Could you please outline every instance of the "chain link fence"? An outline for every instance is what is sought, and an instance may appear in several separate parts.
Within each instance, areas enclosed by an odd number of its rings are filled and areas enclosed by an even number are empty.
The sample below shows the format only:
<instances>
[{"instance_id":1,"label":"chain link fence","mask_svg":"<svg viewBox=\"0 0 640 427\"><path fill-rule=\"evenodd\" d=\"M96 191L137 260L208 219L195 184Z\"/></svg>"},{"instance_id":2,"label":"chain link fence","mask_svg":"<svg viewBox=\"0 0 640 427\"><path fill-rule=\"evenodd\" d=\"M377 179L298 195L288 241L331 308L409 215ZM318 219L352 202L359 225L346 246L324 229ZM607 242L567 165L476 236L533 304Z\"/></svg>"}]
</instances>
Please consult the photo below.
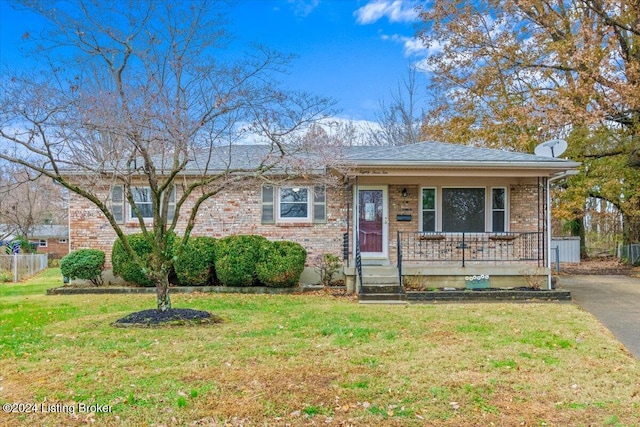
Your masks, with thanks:
<instances>
[{"instance_id":1,"label":"chain link fence","mask_svg":"<svg viewBox=\"0 0 640 427\"><path fill-rule=\"evenodd\" d=\"M25 278L32 276L48 267L48 254L15 254L13 255L0 255L0 281L8 282L9 281L17 282Z\"/></svg>"},{"instance_id":2,"label":"chain link fence","mask_svg":"<svg viewBox=\"0 0 640 427\"><path fill-rule=\"evenodd\" d=\"M640 244L632 244L628 245L619 245L618 250L618 257L626 262L631 265L640 265Z\"/></svg>"}]
</instances>

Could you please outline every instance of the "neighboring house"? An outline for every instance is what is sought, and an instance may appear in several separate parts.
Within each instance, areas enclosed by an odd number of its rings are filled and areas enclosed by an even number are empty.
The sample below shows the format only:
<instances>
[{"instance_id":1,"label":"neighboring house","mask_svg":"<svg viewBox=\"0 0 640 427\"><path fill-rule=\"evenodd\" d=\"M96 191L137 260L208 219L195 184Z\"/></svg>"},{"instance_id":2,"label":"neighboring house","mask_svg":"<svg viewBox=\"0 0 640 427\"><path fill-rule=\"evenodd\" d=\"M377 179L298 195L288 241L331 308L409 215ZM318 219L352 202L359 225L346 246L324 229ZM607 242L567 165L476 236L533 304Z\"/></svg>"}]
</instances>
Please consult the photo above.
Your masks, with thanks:
<instances>
[{"instance_id":1,"label":"neighboring house","mask_svg":"<svg viewBox=\"0 0 640 427\"><path fill-rule=\"evenodd\" d=\"M388 267L396 276L400 265L405 281L412 280L424 287L464 286L466 276L490 275L492 286L520 286L535 280L544 286L549 274L548 262L549 222L548 200L549 182L570 173L579 165L575 162L499 150L429 142L401 146L379 147L345 147L342 155L335 162L340 168L330 165L321 172L310 173L308 180L284 181L279 185L254 182L226 188L202 206L197 217L193 234L220 237L233 234L259 234L271 239L295 240L307 249L309 274L317 257L330 253L341 256L349 290L358 290L356 262L362 265L363 274ZM100 211L86 200L72 193L69 208L71 250L88 247L103 249L109 255L116 236ZM121 184L105 182L99 192L110 201L114 213L128 233L138 232L139 228L124 198ZM239 146L232 149L244 165L252 164L252 150L264 150L259 146ZM139 209L150 212L148 188L139 187L135 195ZM337 185L326 185L323 174L338 176ZM183 206L183 216L191 206ZM312 281L308 273L303 280Z\"/></svg>"},{"instance_id":2,"label":"neighboring house","mask_svg":"<svg viewBox=\"0 0 640 427\"><path fill-rule=\"evenodd\" d=\"M50 259L60 259L69 253L69 227L65 225L38 225L32 228L34 229L27 238L36 249L38 253L48 253Z\"/></svg>"}]
</instances>

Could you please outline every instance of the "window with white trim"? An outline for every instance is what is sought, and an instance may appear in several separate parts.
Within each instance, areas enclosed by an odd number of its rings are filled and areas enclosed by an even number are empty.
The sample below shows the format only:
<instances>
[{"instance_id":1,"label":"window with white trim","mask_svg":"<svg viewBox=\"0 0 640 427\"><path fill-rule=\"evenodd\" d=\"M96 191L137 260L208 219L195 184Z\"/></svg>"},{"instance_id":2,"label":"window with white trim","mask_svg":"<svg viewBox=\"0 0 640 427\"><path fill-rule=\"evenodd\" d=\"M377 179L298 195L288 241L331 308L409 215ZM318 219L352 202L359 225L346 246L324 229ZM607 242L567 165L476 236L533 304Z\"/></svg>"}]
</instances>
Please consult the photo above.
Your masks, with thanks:
<instances>
[{"instance_id":1,"label":"window with white trim","mask_svg":"<svg viewBox=\"0 0 640 427\"><path fill-rule=\"evenodd\" d=\"M275 204L274 201L274 187L270 185L262 185L262 205L261 222L264 224L274 223L275 214L274 209Z\"/></svg>"},{"instance_id":2,"label":"window with white trim","mask_svg":"<svg viewBox=\"0 0 640 427\"><path fill-rule=\"evenodd\" d=\"M111 199L110 208L112 214L114 218L117 223L124 223L124 194L123 185L118 184L111 187Z\"/></svg>"},{"instance_id":3,"label":"window with white trim","mask_svg":"<svg viewBox=\"0 0 640 427\"><path fill-rule=\"evenodd\" d=\"M135 204L144 220L153 220L153 211L151 189L147 186L140 186L138 187L131 187L131 194ZM112 185L111 192L111 211L116 221L121 223L125 221L125 203L124 189L123 185ZM169 208L167 218L170 222L175 214L176 203L175 186L169 196ZM137 216L134 210L134 206L129 203L126 220L137 220Z\"/></svg>"},{"instance_id":4,"label":"window with white trim","mask_svg":"<svg viewBox=\"0 0 640 427\"><path fill-rule=\"evenodd\" d=\"M322 223L326 222L326 190L325 186L314 186L313 189L314 193L313 214L313 223Z\"/></svg>"},{"instance_id":5,"label":"window with white trim","mask_svg":"<svg viewBox=\"0 0 640 427\"><path fill-rule=\"evenodd\" d=\"M310 211L311 213L311 199L309 196L309 188L305 187L280 187L278 190L278 220L282 221L301 220L310 220L311 218Z\"/></svg>"},{"instance_id":6,"label":"window with white trim","mask_svg":"<svg viewBox=\"0 0 640 427\"><path fill-rule=\"evenodd\" d=\"M62 238L58 240L58 243L61 244L65 244L67 243L67 239L63 238Z\"/></svg>"},{"instance_id":7,"label":"window with white trim","mask_svg":"<svg viewBox=\"0 0 640 427\"><path fill-rule=\"evenodd\" d=\"M146 220L153 220L153 214L152 195L150 187L146 186L141 186L139 187L131 187L131 192L135 205L143 218ZM170 222L172 220L175 213L175 189L174 187L169 196L169 205L167 218ZM129 206L130 219L137 219L137 216L132 206Z\"/></svg>"},{"instance_id":8,"label":"window with white trim","mask_svg":"<svg viewBox=\"0 0 640 427\"><path fill-rule=\"evenodd\" d=\"M492 188L491 206L492 224L492 232L502 232L506 231L506 188Z\"/></svg>"},{"instance_id":9,"label":"window with white trim","mask_svg":"<svg viewBox=\"0 0 640 427\"><path fill-rule=\"evenodd\" d=\"M141 216L145 219L153 219L153 211L151 191L150 187L131 187L131 193L135 206L139 212ZM134 205L129 205L129 218L136 219L137 215L134 208Z\"/></svg>"},{"instance_id":10,"label":"window with white trim","mask_svg":"<svg viewBox=\"0 0 640 427\"><path fill-rule=\"evenodd\" d=\"M38 245L39 247L44 248L48 247L48 241L45 239L40 239Z\"/></svg>"},{"instance_id":11,"label":"window with white trim","mask_svg":"<svg viewBox=\"0 0 640 427\"><path fill-rule=\"evenodd\" d=\"M437 227L436 218L437 218L436 211L436 188L423 188L422 191L421 214L422 219L421 224L421 231L426 232L435 232Z\"/></svg>"},{"instance_id":12,"label":"window with white trim","mask_svg":"<svg viewBox=\"0 0 640 427\"><path fill-rule=\"evenodd\" d=\"M307 222L322 223L326 222L326 190L324 186L302 187L304 186L288 186L276 187L269 185L263 185L262 189L261 206L262 204L261 221L263 224L267 224L279 222Z\"/></svg>"}]
</instances>

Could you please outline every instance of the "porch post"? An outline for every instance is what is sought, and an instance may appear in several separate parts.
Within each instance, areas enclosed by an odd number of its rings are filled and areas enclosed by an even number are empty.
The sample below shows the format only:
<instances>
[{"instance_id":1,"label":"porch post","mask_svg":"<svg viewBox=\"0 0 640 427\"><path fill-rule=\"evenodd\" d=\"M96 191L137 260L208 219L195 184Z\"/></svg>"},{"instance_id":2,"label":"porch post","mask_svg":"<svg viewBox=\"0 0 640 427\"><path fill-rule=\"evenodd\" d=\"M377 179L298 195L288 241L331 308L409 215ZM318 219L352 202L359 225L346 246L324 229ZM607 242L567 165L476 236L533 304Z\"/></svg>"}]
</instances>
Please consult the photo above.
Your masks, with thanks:
<instances>
[{"instance_id":1,"label":"porch post","mask_svg":"<svg viewBox=\"0 0 640 427\"><path fill-rule=\"evenodd\" d=\"M355 197L354 214L355 217L354 222L354 231L355 253L355 262L356 272L358 277L356 286L358 286L358 294L363 293L362 268L362 264L360 246L359 222L360 207L359 194L358 175L355 178L355 184L354 193Z\"/></svg>"},{"instance_id":2,"label":"porch post","mask_svg":"<svg viewBox=\"0 0 640 427\"><path fill-rule=\"evenodd\" d=\"M546 178L545 176L546 184L546 200L547 208L546 206L547 216L547 235L545 253L545 258L547 261L547 267L549 271L548 276L548 289L551 290L552 288L551 275L551 258L549 253L551 245L551 198L550 194L551 190L551 182L566 178L571 175L575 175L579 172L576 170L568 170Z\"/></svg>"},{"instance_id":3,"label":"porch post","mask_svg":"<svg viewBox=\"0 0 640 427\"><path fill-rule=\"evenodd\" d=\"M351 211L350 209L352 201L350 199L352 196L351 192L352 186L348 177L347 177L345 185L345 192L347 213L346 224L346 237L343 242L343 256L347 267L351 266L350 265L350 254L351 250L349 237L351 232L350 227L351 227L351 223L350 219Z\"/></svg>"},{"instance_id":4,"label":"porch post","mask_svg":"<svg viewBox=\"0 0 640 427\"><path fill-rule=\"evenodd\" d=\"M551 187L550 188L551 180L546 178L546 201L545 199L546 207L546 240L546 244L544 250L544 254L548 270L548 290L552 290L551 258L549 253L551 244L551 199L550 193Z\"/></svg>"}]
</instances>

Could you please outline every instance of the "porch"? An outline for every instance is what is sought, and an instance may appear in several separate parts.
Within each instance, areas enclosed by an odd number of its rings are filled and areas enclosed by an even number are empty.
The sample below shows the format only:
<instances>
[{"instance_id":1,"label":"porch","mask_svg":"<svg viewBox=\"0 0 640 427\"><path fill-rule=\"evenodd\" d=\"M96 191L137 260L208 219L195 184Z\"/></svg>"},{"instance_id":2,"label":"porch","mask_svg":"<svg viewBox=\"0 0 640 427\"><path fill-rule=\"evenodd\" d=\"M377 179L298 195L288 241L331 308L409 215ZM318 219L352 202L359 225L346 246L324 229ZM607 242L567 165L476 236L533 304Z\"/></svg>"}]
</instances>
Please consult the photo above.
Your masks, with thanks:
<instances>
[{"instance_id":1,"label":"porch","mask_svg":"<svg viewBox=\"0 0 640 427\"><path fill-rule=\"evenodd\" d=\"M391 262L381 266L374 260L363 258L357 249L354 264L345 268L345 273L348 291L360 293L369 292L372 286L383 286L388 290L397 287L397 293L403 293L407 290L424 290L434 288L470 288L485 287L498 288L531 287L547 288L549 271L545 264L546 243L543 232L464 232L456 233L434 232L411 232L397 230L395 234L395 265Z\"/></svg>"}]
</instances>

